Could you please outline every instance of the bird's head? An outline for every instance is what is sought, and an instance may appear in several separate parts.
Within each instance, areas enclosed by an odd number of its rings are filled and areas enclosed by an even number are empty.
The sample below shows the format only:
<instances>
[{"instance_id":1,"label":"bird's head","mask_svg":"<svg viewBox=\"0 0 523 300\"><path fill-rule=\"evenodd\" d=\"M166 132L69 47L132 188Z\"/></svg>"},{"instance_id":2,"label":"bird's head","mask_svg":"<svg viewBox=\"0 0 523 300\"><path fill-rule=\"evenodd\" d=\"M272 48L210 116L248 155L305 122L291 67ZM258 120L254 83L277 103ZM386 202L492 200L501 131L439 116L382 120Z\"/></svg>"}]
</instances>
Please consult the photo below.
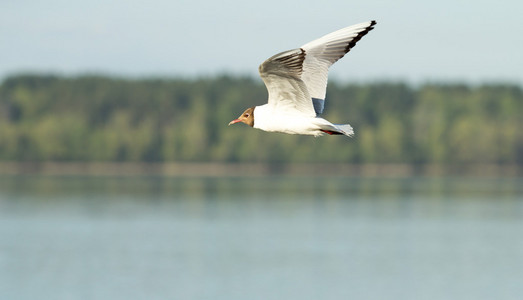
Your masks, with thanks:
<instances>
[{"instance_id":1,"label":"bird's head","mask_svg":"<svg viewBox=\"0 0 523 300\"><path fill-rule=\"evenodd\" d=\"M231 121L228 125L231 125L240 122L242 122L252 127L253 127L254 123L254 107L251 107L244 111L241 116L236 119Z\"/></svg>"}]
</instances>

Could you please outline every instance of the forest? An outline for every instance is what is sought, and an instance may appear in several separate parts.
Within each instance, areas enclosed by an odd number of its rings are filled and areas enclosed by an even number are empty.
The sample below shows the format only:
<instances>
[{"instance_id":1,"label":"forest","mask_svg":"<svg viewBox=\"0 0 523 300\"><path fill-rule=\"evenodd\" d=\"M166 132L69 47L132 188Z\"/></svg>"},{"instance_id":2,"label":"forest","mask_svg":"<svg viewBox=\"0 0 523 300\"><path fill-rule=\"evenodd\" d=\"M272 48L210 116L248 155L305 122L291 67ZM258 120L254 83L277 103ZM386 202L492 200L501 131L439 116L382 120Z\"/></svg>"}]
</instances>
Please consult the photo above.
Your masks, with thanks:
<instances>
[{"instance_id":1,"label":"forest","mask_svg":"<svg viewBox=\"0 0 523 300\"><path fill-rule=\"evenodd\" d=\"M464 164L485 163L523 166L523 92L520 86L508 84L465 85L448 83L442 84L430 83L414 86L398 82L356 83L329 82L326 105L323 117L335 123L350 123L355 129L355 137L335 136L311 137L262 132L243 125L227 126L228 122L240 115L246 107L265 104L268 92L260 79L240 76L224 76L193 78L122 78L98 75L66 76L30 74L7 77L0 85L0 161L29 162L242 162L264 162L376 164Z\"/></svg>"}]
</instances>

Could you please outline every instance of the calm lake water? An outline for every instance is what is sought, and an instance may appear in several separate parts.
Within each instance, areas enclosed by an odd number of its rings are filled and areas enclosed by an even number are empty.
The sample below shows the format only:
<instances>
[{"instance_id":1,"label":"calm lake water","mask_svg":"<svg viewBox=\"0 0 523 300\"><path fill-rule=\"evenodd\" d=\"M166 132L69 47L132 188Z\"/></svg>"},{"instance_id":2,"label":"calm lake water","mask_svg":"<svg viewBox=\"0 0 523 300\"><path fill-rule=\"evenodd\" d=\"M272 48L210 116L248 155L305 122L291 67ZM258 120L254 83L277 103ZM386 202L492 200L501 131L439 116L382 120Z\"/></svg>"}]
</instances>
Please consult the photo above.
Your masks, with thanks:
<instances>
[{"instance_id":1,"label":"calm lake water","mask_svg":"<svg viewBox=\"0 0 523 300\"><path fill-rule=\"evenodd\" d=\"M459 178L257 177L250 178L98 177L0 176L0 299L253 299L510 299L521 299L523 292L523 179Z\"/></svg>"}]
</instances>

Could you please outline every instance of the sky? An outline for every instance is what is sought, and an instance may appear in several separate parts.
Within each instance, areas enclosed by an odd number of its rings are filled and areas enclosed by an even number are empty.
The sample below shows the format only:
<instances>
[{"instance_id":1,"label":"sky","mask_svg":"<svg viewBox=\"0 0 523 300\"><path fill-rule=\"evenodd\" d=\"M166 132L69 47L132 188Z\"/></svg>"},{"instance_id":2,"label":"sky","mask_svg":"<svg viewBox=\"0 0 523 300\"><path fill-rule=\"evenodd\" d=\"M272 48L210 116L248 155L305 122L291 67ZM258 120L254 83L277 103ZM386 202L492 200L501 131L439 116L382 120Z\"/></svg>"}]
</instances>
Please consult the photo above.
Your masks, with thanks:
<instances>
[{"instance_id":1,"label":"sky","mask_svg":"<svg viewBox=\"0 0 523 300\"><path fill-rule=\"evenodd\" d=\"M1 0L0 5L0 79L17 74L31 72L65 75L100 74L135 77L195 77L222 74L256 76L258 65L273 54L298 47L329 32L357 23L372 20L378 21L375 29L362 39L350 53L331 68L330 78L345 81L363 82L382 81L404 81L412 83L438 82L485 83L507 82L523 85L523 1L517 0L445 0L431 1L409 0L384 1L278 0L253 1L243 0L150 0L146 1L124 0Z\"/></svg>"}]
</instances>

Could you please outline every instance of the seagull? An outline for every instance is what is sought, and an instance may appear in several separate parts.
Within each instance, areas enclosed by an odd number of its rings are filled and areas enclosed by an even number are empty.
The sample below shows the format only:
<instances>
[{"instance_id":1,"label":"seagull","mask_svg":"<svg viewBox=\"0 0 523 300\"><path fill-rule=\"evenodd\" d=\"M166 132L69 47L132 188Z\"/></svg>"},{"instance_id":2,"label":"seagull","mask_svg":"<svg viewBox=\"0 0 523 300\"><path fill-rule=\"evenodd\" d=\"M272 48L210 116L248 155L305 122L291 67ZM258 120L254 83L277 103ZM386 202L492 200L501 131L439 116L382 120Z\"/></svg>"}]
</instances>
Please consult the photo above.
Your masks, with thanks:
<instances>
[{"instance_id":1,"label":"seagull","mask_svg":"<svg viewBox=\"0 0 523 300\"><path fill-rule=\"evenodd\" d=\"M374 20L350 26L331 33L305 44L299 48L282 52L270 57L259 66L259 73L268 91L268 103L263 105L251 107L244 111L240 117L231 121L229 125L241 122L255 128L270 132L319 136L326 134L351 136L355 134L350 124L334 124L320 117L324 107L329 67L341 58L353 48L360 39L373 29L376 22Z\"/></svg>"}]
</instances>

